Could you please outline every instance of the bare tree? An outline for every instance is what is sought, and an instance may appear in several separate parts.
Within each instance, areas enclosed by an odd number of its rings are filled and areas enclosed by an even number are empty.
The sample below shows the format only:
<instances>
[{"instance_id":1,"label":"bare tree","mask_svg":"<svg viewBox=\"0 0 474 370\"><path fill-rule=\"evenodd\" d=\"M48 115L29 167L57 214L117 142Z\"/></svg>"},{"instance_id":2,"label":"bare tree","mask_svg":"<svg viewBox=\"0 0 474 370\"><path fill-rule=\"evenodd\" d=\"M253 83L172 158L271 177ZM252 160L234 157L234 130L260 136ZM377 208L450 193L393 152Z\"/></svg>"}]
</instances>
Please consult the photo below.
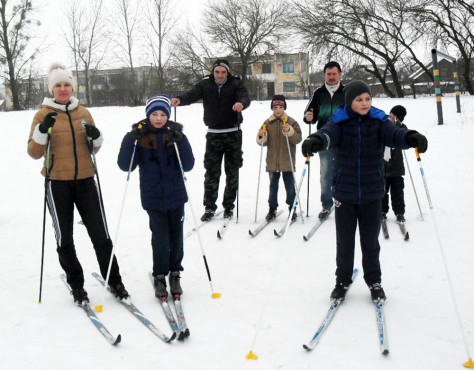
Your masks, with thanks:
<instances>
[{"instance_id":1,"label":"bare tree","mask_svg":"<svg viewBox=\"0 0 474 370\"><path fill-rule=\"evenodd\" d=\"M188 26L185 31L179 32L176 37L173 38L172 43L174 46L170 52L170 61L175 71L175 76L174 81L178 88L182 90L187 90L201 79L208 68L205 63L203 56L211 59L214 55L208 45L208 41L204 37L202 33L198 35L193 32L192 28Z\"/></svg>"},{"instance_id":2,"label":"bare tree","mask_svg":"<svg viewBox=\"0 0 474 370\"><path fill-rule=\"evenodd\" d=\"M276 51L278 43L284 32L289 30L288 19L282 16L286 7L285 0L212 0L208 4L203 20L203 29L215 46L229 55L237 56L240 61L240 74L245 81L248 67L262 56Z\"/></svg>"},{"instance_id":3,"label":"bare tree","mask_svg":"<svg viewBox=\"0 0 474 370\"><path fill-rule=\"evenodd\" d=\"M10 89L12 96L13 110L19 110L22 108L20 103L21 99L20 95L22 80L28 72L26 66L37 57L40 46L36 47L28 54L28 47L31 40L30 29L33 24L32 17L33 8L31 0L23 0L14 2L14 5L7 0L0 0L0 65L6 65L6 72L4 76L7 85Z\"/></svg>"},{"instance_id":4,"label":"bare tree","mask_svg":"<svg viewBox=\"0 0 474 370\"><path fill-rule=\"evenodd\" d=\"M138 87L137 75L135 69L135 48L138 38L140 15L139 17L140 1L126 0L115 0L115 10L113 18L113 28L114 30L112 39L116 46L114 54L120 60L122 64L128 67L130 73L126 77L129 95L133 105L138 105L142 103L143 97L146 92Z\"/></svg>"},{"instance_id":5,"label":"bare tree","mask_svg":"<svg viewBox=\"0 0 474 370\"><path fill-rule=\"evenodd\" d=\"M422 9L416 14L419 18L418 27L423 30L430 30L434 44L438 43L446 48L454 46L458 52L462 61L461 65L462 69L461 74L464 85L469 94L474 95L474 89L471 77L471 60L474 55L474 8L472 2L461 0L438 0L428 1L422 0Z\"/></svg>"},{"instance_id":6,"label":"bare tree","mask_svg":"<svg viewBox=\"0 0 474 370\"><path fill-rule=\"evenodd\" d=\"M364 68L366 72L372 75L379 81L387 95L391 97L396 96L403 98L404 94L398 71L398 67L404 63L404 58L412 57L414 63L424 67L423 63L418 59L414 51L422 36L422 31L413 30L410 26L409 10L414 6L413 1L391 0L322 0L309 3L297 1L293 2L294 15L292 19L297 29L306 36L307 44L312 46L316 53L335 54L357 56L365 61ZM391 91L390 82L396 92Z\"/></svg>"},{"instance_id":7,"label":"bare tree","mask_svg":"<svg viewBox=\"0 0 474 370\"><path fill-rule=\"evenodd\" d=\"M77 0L68 0L68 5L65 9L69 29L65 34L67 43L74 55L77 76L79 77L79 68L83 67L85 97L87 106L92 104L91 89L91 82L95 73L100 67L104 60L108 42L107 31L102 14L103 6L103 0L94 1L90 4L86 4Z\"/></svg>"},{"instance_id":8,"label":"bare tree","mask_svg":"<svg viewBox=\"0 0 474 370\"><path fill-rule=\"evenodd\" d=\"M166 65L165 56L165 47L169 39L171 31L176 24L179 18L174 11L171 0L151 0L148 4L148 9L147 16L150 27L150 30L147 37L149 46L148 48L152 53L153 62L155 67L157 87L158 91L165 91L165 69Z\"/></svg>"}]
</instances>

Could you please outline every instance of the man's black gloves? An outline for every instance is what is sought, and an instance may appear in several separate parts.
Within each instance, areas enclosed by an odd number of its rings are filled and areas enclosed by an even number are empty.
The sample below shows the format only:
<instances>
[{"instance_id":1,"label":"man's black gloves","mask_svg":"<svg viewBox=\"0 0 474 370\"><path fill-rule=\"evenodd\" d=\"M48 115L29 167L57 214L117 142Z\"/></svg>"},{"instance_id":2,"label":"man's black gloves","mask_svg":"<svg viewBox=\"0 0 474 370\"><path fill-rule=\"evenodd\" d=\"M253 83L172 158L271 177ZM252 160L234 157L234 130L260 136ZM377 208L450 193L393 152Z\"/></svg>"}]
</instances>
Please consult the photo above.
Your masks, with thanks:
<instances>
[{"instance_id":1,"label":"man's black gloves","mask_svg":"<svg viewBox=\"0 0 474 370\"><path fill-rule=\"evenodd\" d=\"M54 126L56 119L57 112L51 112L47 114L43 120L43 121L39 126L39 131L44 134L46 134L50 128Z\"/></svg>"},{"instance_id":2,"label":"man's black gloves","mask_svg":"<svg viewBox=\"0 0 474 370\"><path fill-rule=\"evenodd\" d=\"M428 146L428 142L426 137L416 131L412 131L407 134L406 139L407 144L414 148L417 148L419 153L423 153L427 151Z\"/></svg>"},{"instance_id":3,"label":"man's black gloves","mask_svg":"<svg viewBox=\"0 0 474 370\"><path fill-rule=\"evenodd\" d=\"M93 140L95 140L99 138L100 136L100 131L93 125L88 124L84 124L84 127L86 131L86 135Z\"/></svg>"},{"instance_id":4,"label":"man's black gloves","mask_svg":"<svg viewBox=\"0 0 474 370\"><path fill-rule=\"evenodd\" d=\"M129 133L131 137L135 140L139 140L143 138L149 131L148 125L145 121L141 121L132 125L132 129Z\"/></svg>"},{"instance_id":5,"label":"man's black gloves","mask_svg":"<svg viewBox=\"0 0 474 370\"><path fill-rule=\"evenodd\" d=\"M323 148L323 143L321 139L315 136L313 137L309 137L303 141L302 146L302 152L303 156L307 157L308 156L313 156L313 153L315 153L319 151Z\"/></svg>"},{"instance_id":6,"label":"man's black gloves","mask_svg":"<svg viewBox=\"0 0 474 370\"><path fill-rule=\"evenodd\" d=\"M168 126L168 137L170 141L174 143L178 143L183 139L183 135L182 131L183 127L181 124L174 122Z\"/></svg>"}]
</instances>

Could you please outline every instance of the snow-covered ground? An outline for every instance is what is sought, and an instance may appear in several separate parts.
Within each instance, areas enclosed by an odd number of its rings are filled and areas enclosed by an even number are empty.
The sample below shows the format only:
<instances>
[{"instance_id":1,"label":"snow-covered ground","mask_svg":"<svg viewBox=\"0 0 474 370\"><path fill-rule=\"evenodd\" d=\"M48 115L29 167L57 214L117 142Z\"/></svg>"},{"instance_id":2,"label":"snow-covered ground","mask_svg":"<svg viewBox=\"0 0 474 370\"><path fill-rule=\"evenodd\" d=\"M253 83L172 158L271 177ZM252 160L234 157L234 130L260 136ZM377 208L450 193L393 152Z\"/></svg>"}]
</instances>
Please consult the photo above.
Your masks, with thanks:
<instances>
[{"instance_id":1,"label":"snow-covered ground","mask_svg":"<svg viewBox=\"0 0 474 370\"><path fill-rule=\"evenodd\" d=\"M407 226L411 240L404 242L392 213L389 218L390 240L380 239L383 282L388 298L385 307L390 353L386 358L379 353L374 307L361 275L356 279L347 298L318 347L308 354L302 347L311 337L326 313L335 279L335 228L333 214L308 243L302 237L316 220L319 209L319 161L316 156L311 162L309 216L291 227L282 240L273 236L273 228L283 226L283 216L253 239L247 233L254 226L260 147L254 142L257 129L271 113L269 101L255 102L244 113L244 165L241 171L238 224L234 220L221 241L215 235L222 221L218 219L201 229L202 245L209 264L214 289L222 298L213 299L197 235L186 238L182 284L184 289L183 304L191 335L187 341L164 344L107 294L91 276L98 268L92 246L84 228L78 224L75 229L75 244L86 275L86 285L92 305L104 302L104 311L98 314L113 334L122 334L122 343L113 348L105 341L73 301L61 280L52 226L48 214L47 224L42 304L38 304L44 186L40 173L41 161L34 161L26 153L27 138L34 111L0 113L3 142L0 147L3 173L0 185L0 275L2 297L0 301L2 369L162 369L360 369L460 369L474 348L474 290L473 215L474 97L461 96L462 113L456 113L455 97L443 98L444 125L438 125L435 97L412 99L374 99L374 105L387 111L395 104L404 104L409 112L404 123L429 137L429 150L421 158L433 207L430 211L419 167L413 149L406 153L424 218L422 222L410 178L406 175ZM116 160L121 140L132 124L144 116L144 107L106 107L90 109L106 141L97 158L101 183L111 236L117 240L116 251L124 281L135 303L150 320L166 333L170 331L147 275L151 268L151 250L147 216L140 206L137 171L131 176L119 233L118 218L126 183L126 174L117 167ZM201 103L177 109L177 121L183 123L196 157L196 167L187 175L191 201L197 220L202 213L204 134ZM257 218L262 219L267 211L268 177L262 170ZM309 129L301 120L306 101L288 101L288 114L298 120L306 137ZM296 178L300 178L305 163L298 146ZM307 184L305 179L300 198L306 213ZM188 205L185 232L194 226ZM250 349L260 357L255 362L245 359ZM283 184L280 185L280 207L285 209ZM360 251L357 245L356 266L360 267ZM463 332L456 317L456 307L460 314ZM449 280L443 261L449 266ZM457 305L453 303L451 284Z\"/></svg>"}]
</instances>

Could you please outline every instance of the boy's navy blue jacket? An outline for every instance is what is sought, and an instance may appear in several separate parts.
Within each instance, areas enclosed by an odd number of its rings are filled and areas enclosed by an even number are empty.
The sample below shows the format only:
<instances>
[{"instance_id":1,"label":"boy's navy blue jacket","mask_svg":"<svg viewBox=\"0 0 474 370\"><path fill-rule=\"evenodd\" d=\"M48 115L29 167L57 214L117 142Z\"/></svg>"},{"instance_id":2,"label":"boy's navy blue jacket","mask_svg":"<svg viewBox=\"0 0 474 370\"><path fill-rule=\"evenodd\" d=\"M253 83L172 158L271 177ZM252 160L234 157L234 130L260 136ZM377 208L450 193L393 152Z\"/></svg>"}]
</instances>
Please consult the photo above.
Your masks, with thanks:
<instances>
[{"instance_id":1,"label":"boy's navy blue jacket","mask_svg":"<svg viewBox=\"0 0 474 370\"><path fill-rule=\"evenodd\" d=\"M152 210L165 211L176 208L186 203L188 199L183 178L174 145L168 138L168 128L170 124L176 127L175 123L169 121L162 129L156 129L147 122L149 132L138 141L131 169L132 171L139 165L141 198L142 206L145 210ZM129 170L135 140L128 132L123 139L118 157L118 164L121 170L125 171ZM184 171L190 171L194 165L194 158L191 146L184 133L182 140L177 144Z\"/></svg>"},{"instance_id":2,"label":"boy's navy blue jacket","mask_svg":"<svg viewBox=\"0 0 474 370\"><path fill-rule=\"evenodd\" d=\"M322 129L311 135L322 140L326 149L332 146L335 150L334 169L335 169L332 188L334 198L339 201L345 201L357 204L370 202L383 198L385 185L383 163L384 146L403 149L411 148L406 141L407 134L414 131L399 128L389 122L389 117L382 110L372 107L367 115L361 116L345 105L336 112Z\"/></svg>"}]
</instances>

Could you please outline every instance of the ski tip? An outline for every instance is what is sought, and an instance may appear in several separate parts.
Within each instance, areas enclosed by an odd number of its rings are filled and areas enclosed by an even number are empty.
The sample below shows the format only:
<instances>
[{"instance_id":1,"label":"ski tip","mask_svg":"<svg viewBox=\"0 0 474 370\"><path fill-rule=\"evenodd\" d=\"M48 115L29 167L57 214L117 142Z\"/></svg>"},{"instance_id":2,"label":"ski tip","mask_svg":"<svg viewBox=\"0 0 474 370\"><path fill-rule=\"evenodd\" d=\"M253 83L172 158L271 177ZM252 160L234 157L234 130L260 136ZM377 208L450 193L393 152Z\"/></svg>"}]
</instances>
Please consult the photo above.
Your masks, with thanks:
<instances>
[{"instance_id":1,"label":"ski tip","mask_svg":"<svg viewBox=\"0 0 474 370\"><path fill-rule=\"evenodd\" d=\"M179 332L178 337L177 336L178 341L184 341L184 340L186 337L185 332Z\"/></svg>"},{"instance_id":2,"label":"ski tip","mask_svg":"<svg viewBox=\"0 0 474 370\"><path fill-rule=\"evenodd\" d=\"M94 311L97 312L102 312L103 310L103 305L97 305L95 306L94 307Z\"/></svg>"},{"instance_id":3,"label":"ski tip","mask_svg":"<svg viewBox=\"0 0 474 370\"><path fill-rule=\"evenodd\" d=\"M121 341L121 335L119 334L116 339L114 343L112 344L115 345L116 345L120 343Z\"/></svg>"},{"instance_id":4,"label":"ski tip","mask_svg":"<svg viewBox=\"0 0 474 370\"><path fill-rule=\"evenodd\" d=\"M247 360L258 360L258 356L250 350L248 354L246 356Z\"/></svg>"},{"instance_id":5,"label":"ski tip","mask_svg":"<svg viewBox=\"0 0 474 370\"><path fill-rule=\"evenodd\" d=\"M472 359L473 358L469 358L469 360L462 365L466 368L474 369L474 363Z\"/></svg>"},{"instance_id":6,"label":"ski tip","mask_svg":"<svg viewBox=\"0 0 474 370\"><path fill-rule=\"evenodd\" d=\"M171 336L167 342L169 343L170 342L176 339L176 332L173 332Z\"/></svg>"},{"instance_id":7,"label":"ski tip","mask_svg":"<svg viewBox=\"0 0 474 370\"><path fill-rule=\"evenodd\" d=\"M215 292L213 293L212 294L212 298L215 299L219 298L221 297L221 293Z\"/></svg>"}]
</instances>

